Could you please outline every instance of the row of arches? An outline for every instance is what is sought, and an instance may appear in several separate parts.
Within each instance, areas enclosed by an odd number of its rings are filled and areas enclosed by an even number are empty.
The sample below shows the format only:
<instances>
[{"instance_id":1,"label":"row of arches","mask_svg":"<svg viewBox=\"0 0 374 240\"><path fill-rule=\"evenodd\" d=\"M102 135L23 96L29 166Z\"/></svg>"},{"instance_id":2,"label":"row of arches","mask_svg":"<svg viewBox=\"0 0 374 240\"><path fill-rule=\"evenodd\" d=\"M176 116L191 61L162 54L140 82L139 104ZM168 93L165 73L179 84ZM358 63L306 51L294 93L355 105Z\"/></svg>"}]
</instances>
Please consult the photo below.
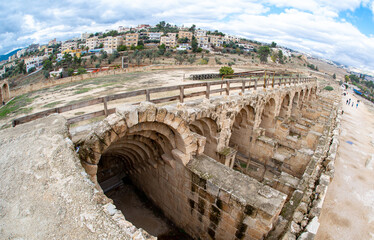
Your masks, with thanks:
<instances>
[{"instance_id":1,"label":"row of arches","mask_svg":"<svg viewBox=\"0 0 374 240\"><path fill-rule=\"evenodd\" d=\"M181 119L169 112L164 112L159 109L146 112L137 112L136 121L130 124L130 114L126 113L117 114L118 118L126 116L124 121L127 125L123 130L114 132L115 137L107 137L111 134L104 133L100 134L96 133L98 144L104 147L94 148L94 144L82 147L81 159L85 162L90 162L83 166L92 165L97 165L97 170L92 173L104 191L106 191L106 183L119 176L129 178L175 223L183 225L184 218L171 213L179 211L179 204L188 204L188 201L181 192L190 191L190 187L184 183L187 170L184 166L186 162L180 160L184 157L191 159L191 154L198 152L192 148L200 147L198 141L193 142L193 133L205 137L204 148L204 154L218 161L220 157L218 150L225 146L237 147L239 151L249 155L248 142L251 142L255 129L264 129L270 133L274 125L274 119L278 116L282 118L287 118L292 114L296 114L302 106L304 101L310 100L317 90L307 89L295 93L287 91L281 99L270 97L262 102L257 102L256 106L246 105L236 113L231 111L229 115L234 115L229 126L222 127L221 119L215 118L208 114L189 122L185 119ZM118 119L117 123L110 123L111 127L105 128L109 132L118 127L124 120ZM85 159L85 152L95 152L97 160ZM227 134L228 140L224 143L220 142L222 138L221 134ZM223 116L228 120L231 116ZM186 215L186 221L191 217Z\"/></svg>"}]
</instances>

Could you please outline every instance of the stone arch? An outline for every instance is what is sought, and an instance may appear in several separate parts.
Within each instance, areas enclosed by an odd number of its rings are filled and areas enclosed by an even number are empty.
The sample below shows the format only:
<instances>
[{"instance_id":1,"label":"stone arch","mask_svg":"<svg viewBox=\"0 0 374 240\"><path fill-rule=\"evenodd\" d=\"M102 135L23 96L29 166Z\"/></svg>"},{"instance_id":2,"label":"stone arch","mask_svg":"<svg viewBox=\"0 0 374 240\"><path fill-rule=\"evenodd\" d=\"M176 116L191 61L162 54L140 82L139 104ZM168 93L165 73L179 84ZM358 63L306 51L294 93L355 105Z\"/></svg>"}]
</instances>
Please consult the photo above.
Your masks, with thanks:
<instances>
[{"instance_id":1,"label":"stone arch","mask_svg":"<svg viewBox=\"0 0 374 240\"><path fill-rule=\"evenodd\" d=\"M305 93L305 101L308 101L306 102L310 101L310 93L309 88L306 88Z\"/></svg>"},{"instance_id":2,"label":"stone arch","mask_svg":"<svg viewBox=\"0 0 374 240\"><path fill-rule=\"evenodd\" d=\"M246 105L236 114L234 122L232 126L231 133L230 141L229 142L229 146L237 149L240 153L249 154L250 144L252 141L253 134L253 130L255 122L256 113L254 108L250 105Z\"/></svg>"},{"instance_id":3,"label":"stone arch","mask_svg":"<svg viewBox=\"0 0 374 240\"><path fill-rule=\"evenodd\" d=\"M0 90L1 94L0 92L1 98L0 96L1 102L2 104L3 100L5 102L9 100L10 99L10 95L9 86L7 82L3 82L3 83Z\"/></svg>"},{"instance_id":4,"label":"stone arch","mask_svg":"<svg viewBox=\"0 0 374 240\"><path fill-rule=\"evenodd\" d=\"M293 97L292 104L292 106L291 115L295 115L297 112L298 105L299 101L299 93L297 92L296 91Z\"/></svg>"},{"instance_id":5,"label":"stone arch","mask_svg":"<svg viewBox=\"0 0 374 240\"><path fill-rule=\"evenodd\" d=\"M273 128L274 126L275 115L276 105L274 98L270 98L266 103L264 108L262 112L261 119L260 127L265 129L266 131L267 132Z\"/></svg>"},{"instance_id":6,"label":"stone arch","mask_svg":"<svg viewBox=\"0 0 374 240\"><path fill-rule=\"evenodd\" d=\"M2 105L3 101L5 101L3 98L3 90L1 86L0 91L0 105Z\"/></svg>"},{"instance_id":7,"label":"stone arch","mask_svg":"<svg viewBox=\"0 0 374 240\"><path fill-rule=\"evenodd\" d=\"M283 99L282 102L279 114L280 117L285 118L287 117L290 104L290 98L289 94L286 94Z\"/></svg>"},{"instance_id":8,"label":"stone arch","mask_svg":"<svg viewBox=\"0 0 374 240\"><path fill-rule=\"evenodd\" d=\"M212 119L208 117L205 117L198 119L193 122L189 124L189 127L190 131L194 132L206 138L206 143L204 149L204 153L209 156L215 159L217 159L217 148L218 142L219 128L216 122Z\"/></svg>"}]
</instances>

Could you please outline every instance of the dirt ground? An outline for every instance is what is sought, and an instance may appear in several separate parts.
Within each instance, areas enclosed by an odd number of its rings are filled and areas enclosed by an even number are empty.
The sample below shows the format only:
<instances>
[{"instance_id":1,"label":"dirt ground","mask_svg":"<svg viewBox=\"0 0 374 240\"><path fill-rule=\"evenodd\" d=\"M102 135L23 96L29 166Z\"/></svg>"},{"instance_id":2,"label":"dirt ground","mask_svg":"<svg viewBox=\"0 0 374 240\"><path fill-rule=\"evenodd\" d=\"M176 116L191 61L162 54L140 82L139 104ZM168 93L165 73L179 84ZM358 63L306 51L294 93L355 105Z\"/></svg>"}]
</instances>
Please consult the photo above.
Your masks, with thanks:
<instances>
[{"instance_id":1,"label":"dirt ground","mask_svg":"<svg viewBox=\"0 0 374 240\"><path fill-rule=\"evenodd\" d=\"M335 176L329 187L323 207L320 219L320 227L315 240L344 239L374 239L374 183L373 179L374 159L374 108L372 104L366 101L362 102L362 98L358 98L350 91L348 95L342 98L344 114L342 120L342 130L340 138L340 144L335 164ZM352 103L348 106L345 101L350 98L354 101L354 105L352 108ZM357 99L361 101L356 109Z\"/></svg>"}]
</instances>

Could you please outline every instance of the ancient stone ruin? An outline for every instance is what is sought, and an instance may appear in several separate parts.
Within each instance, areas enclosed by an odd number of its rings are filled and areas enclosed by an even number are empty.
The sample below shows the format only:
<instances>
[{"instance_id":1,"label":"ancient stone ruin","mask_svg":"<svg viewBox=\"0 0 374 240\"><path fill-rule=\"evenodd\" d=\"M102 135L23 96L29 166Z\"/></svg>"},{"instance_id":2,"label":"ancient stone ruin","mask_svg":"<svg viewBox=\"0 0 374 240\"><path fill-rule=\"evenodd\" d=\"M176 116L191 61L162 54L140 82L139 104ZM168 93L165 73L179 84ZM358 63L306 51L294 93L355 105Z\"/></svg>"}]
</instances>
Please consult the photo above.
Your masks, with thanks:
<instances>
[{"instance_id":1,"label":"ancient stone ruin","mask_svg":"<svg viewBox=\"0 0 374 240\"><path fill-rule=\"evenodd\" d=\"M32 140L36 134L41 141L52 139L51 155L42 150L40 154L34 153L27 155L29 164L35 162L34 158L47 159L45 163L41 163L32 170L50 168L54 171L65 168L60 175L52 174L56 188L52 191L62 191L61 195L47 191L50 185L45 185L43 198L48 199L45 209L56 200L59 210L50 210L54 213L65 212L60 221L70 217L65 221L87 238L136 239L153 238L142 229L138 229L126 219L126 212L122 213L104 193L120 185L123 178L127 177L178 227L195 239L313 239L325 188L333 174L333 163L337 146L335 130L339 107L336 99L318 94L317 82L253 91L227 96L219 96L170 105L160 106L147 102L142 103L138 106L124 105L116 109L116 113L108 116L85 138L73 146L62 116L55 115L5 131L1 138L0 162L9 157L23 158L4 149L14 144L28 144L40 150L45 145ZM64 226L60 226L58 231L48 232L44 236L67 236L71 234ZM7 206L3 208L10 219L15 218ZM50 220L53 226L59 226L60 220ZM88 175L80 171L79 160ZM10 230L2 229L4 236L9 236ZM3 176L12 167L3 168ZM66 210L70 204L74 204L74 210ZM35 129L30 133L25 132L33 125Z\"/></svg>"},{"instance_id":2,"label":"ancient stone ruin","mask_svg":"<svg viewBox=\"0 0 374 240\"><path fill-rule=\"evenodd\" d=\"M2 80L4 81L0 81L0 103L6 102L10 99L10 95L9 84L7 80Z\"/></svg>"}]
</instances>

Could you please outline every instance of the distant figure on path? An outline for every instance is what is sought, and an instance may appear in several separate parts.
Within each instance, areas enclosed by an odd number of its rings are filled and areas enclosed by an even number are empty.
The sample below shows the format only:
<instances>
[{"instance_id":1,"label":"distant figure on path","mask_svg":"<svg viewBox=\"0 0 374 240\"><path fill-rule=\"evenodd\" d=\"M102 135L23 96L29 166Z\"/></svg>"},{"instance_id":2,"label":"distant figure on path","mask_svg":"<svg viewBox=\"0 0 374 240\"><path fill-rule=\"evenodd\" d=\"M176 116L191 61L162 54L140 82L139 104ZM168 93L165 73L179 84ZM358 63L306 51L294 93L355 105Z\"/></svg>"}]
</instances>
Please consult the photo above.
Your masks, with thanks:
<instances>
[{"instance_id":1,"label":"distant figure on path","mask_svg":"<svg viewBox=\"0 0 374 240\"><path fill-rule=\"evenodd\" d=\"M358 103L357 101L356 108L358 108Z\"/></svg>"},{"instance_id":2,"label":"distant figure on path","mask_svg":"<svg viewBox=\"0 0 374 240\"><path fill-rule=\"evenodd\" d=\"M348 98L346 101L346 105L350 104L349 103Z\"/></svg>"},{"instance_id":3,"label":"distant figure on path","mask_svg":"<svg viewBox=\"0 0 374 240\"><path fill-rule=\"evenodd\" d=\"M354 102L352 100L352 108L354 106Z\"/></svg>"}]
</instances>

